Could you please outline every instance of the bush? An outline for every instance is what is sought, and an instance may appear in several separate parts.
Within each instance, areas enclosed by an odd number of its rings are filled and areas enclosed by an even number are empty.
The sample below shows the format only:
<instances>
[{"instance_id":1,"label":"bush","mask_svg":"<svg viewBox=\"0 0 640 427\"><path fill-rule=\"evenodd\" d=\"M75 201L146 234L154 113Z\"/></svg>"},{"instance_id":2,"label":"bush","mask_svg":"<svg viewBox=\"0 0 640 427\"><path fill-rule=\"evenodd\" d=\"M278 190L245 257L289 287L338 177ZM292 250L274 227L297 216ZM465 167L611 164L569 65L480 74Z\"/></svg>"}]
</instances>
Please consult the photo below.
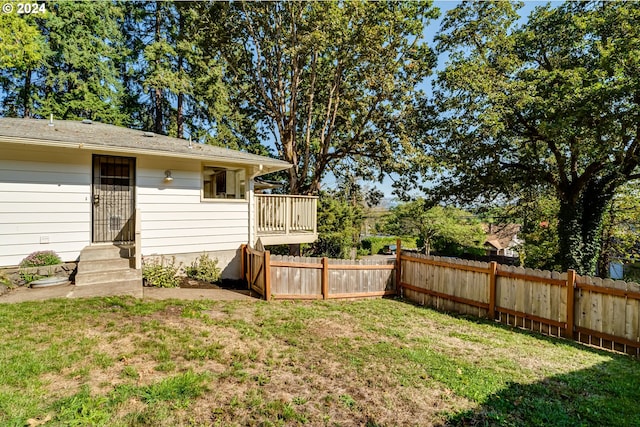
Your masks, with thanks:
<instances>
[{"instance_id":1,"label":"bush","mask_svg":"<svg viewBox=\"0 0 640 427\"><path fill-rule=\"evenodd\" d=\"M3 285L9 288L11 288L14 286L13 285L6 272L2 270L0 270L0 285Z\"/></svg>"},{"instance_id":2,"label":"bush","mask_svg":"<svg viewBox=\"0 0 640 427\"><path fill-rule=\"evenodd\" d=\"M347 236L343 233L324 233L319 235L318 239L312 244L308 253L305 253L305 256L324 257L344 259L349 258L351 246L351 241L349 236Z\"/></svg>"},{"instance_id":3,"label":"bush","mask_svg":"<svg viewBox=\"0 0 640 427\"><path fill-rule=\"evenodd\" d=\"M185 271L188 277L212 283L220 280L221 272L220 268L217 267L218 260L215 258L209 258L208 254L204 253L199 258L194 261L190 267L185 268Z\"/></svg>"},{"instance_id":4,"label":"bush","mask_svg":"<svg viewBox=\"0 0 640 427\"><path fill-rule=\"evenodd\" d=\"M62 261L58 255L53 251L37 251L32 253L21 261L20 266L21 268L36 267L47 266L61 264Z\"/></svg>"},{"instance_id":5,"label":"bush","mask_svg":"<svg viewBox=\"0 0 640 427\"><path fill-rule=\"evenodd\" d=\"M173 260L169 261L165 261L164 257L161 257L159 261L155 259L144 260L142 268L142 275L148 286L151 286L163 288L172 288L179 287L180 281L177 275L178 267L175 267Z\"/></svg>"},{"instance_id":6,"label":"bush","mask_svg":"<svg viewBox=\"0 0 640 427\"><path fill-rule=\"evenodd\" d=\"M367 255L373 255L382 253L382 249L387 245L395 245L397 238L395 237L367 237L361 241L361 248L366 251L368 251ZM416 238L401 238L402 248L409 249L416 249Z\"/></svg>"}]
</instances>

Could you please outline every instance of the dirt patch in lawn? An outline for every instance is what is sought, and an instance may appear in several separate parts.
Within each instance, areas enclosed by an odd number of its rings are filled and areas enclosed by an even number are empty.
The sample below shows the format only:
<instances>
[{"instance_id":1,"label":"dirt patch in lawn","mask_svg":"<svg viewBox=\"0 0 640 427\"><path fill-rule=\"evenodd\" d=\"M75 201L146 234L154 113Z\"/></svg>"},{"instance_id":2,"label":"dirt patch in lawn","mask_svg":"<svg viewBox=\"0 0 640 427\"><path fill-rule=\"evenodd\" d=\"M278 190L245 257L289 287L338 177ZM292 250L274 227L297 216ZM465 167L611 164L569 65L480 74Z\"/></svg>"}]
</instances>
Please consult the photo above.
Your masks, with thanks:
<instances>
[{"instance_id":1,"label":"dirt patch in lawn","mask_svg":"<svg viewBox=\"0 0 640 427\"><path fill-rule=\"evenodd\" d=\"M44 408L55 407L55 402L87 390L110 414L109 425L136 425L131 420L139 420L139 425L399 425L444 425L449 415L480 407L479 402L505 387L508 381L532 382L567 370L566 360L573 360L573 370L600 362L599 356L586 361L584 352L551 344L493 325L462 320L394 301L340 302L284 302L144 301L111 298L107 303L82 308L82 302L64 301L69 307L60 311L60 323L39 323L37 328L22 327L22 340L34 340L44 350L53 340L79 345L66 356L73 363L57 362L63 368L49 371L37 377L48 400ZM54 418L62 426L69 420ZM544 363L537 361L546 354Z\"/></svg>"},{"instance_id":2,"label":"dirt patch in lawn","mask_svg":"<svg viewBox=\"0 0 640 427\"><path fill-rule=\"evenodd\" d=\"M186 277L181 278L179 288L198 289L221 289L221 287L216 284L201 280Z\"/></svg>"}]
</instances>

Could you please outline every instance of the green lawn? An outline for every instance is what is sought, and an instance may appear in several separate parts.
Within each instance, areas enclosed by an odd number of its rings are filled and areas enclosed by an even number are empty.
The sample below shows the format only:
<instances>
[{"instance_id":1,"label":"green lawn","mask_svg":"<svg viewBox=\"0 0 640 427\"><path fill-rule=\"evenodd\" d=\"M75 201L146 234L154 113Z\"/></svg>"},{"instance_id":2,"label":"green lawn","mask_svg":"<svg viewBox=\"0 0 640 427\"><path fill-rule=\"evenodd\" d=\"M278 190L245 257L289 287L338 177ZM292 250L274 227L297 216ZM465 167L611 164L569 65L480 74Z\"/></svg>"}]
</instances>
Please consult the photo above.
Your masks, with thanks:
<instances>
[{"instance_id":1,"label":"green lawn","mask_svg":"<svg viewBox=\"0 0 640 427\"><path fill-rule=\"evenodd\" d=\"M145 302L121 297L86 300L61 300L0 306L0 426L48 425L81 426L268 425L542 425L640 425L640 361L555 339L545 338L484 321L450 316L400 301L386 299L351 302Z\"/></svg>"}]
</instances>

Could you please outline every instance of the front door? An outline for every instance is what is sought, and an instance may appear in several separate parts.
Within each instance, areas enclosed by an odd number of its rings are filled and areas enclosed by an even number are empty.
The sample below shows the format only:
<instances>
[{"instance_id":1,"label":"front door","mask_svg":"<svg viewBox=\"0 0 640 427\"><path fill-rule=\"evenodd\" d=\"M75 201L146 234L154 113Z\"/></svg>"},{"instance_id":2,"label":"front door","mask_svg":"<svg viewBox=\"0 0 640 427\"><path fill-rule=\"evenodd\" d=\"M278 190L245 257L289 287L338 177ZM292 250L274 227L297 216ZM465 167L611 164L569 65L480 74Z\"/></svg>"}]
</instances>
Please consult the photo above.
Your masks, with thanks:
<instances>
[{"instance_id":1,"label":"front door","mask_svg":"<svg viewBox=\"0 0 640 427\"><path fill-rule=\"evenodd\" d=\"M135 221L134 217L135 205L135 158L119 157L113 156L93 155L93 183L92 187L93 207L93 231L92 235L93 242L132 242L135 238Z\"/></svg>"}]
</instances>

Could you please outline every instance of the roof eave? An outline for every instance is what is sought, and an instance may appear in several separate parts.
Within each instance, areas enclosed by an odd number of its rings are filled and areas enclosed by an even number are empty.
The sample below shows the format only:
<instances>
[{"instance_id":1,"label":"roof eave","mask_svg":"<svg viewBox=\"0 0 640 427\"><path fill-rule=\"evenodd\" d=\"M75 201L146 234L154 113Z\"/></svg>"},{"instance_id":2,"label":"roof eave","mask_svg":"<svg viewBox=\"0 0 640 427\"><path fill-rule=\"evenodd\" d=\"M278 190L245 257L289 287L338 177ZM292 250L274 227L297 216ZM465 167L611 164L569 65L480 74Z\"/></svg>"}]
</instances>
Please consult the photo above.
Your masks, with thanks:
<instances>
[{"instance_id":1,"label":"roof eave","mask_svg":"<svg viewBox=\"0 0 640 427\"><path fill-rule=\"evenodd\" d=\"M7 136L0 136L0 141L8 143L33 145L40 146L96 151L124 154L134 154L154 156L197 160L204 161L209 160L238 165L251 165L257 167L255 176L259 176L278 171L290 169L293 165L283 161L275 159L271 160L266 157L263 159L239 159L234 157L216 156L212 156L201 153L191 153L175 152L153 149L126 147L114 146L84 142L80 143L75 142L52 140L27 138Z\"/></svg>"}]
</instances>

